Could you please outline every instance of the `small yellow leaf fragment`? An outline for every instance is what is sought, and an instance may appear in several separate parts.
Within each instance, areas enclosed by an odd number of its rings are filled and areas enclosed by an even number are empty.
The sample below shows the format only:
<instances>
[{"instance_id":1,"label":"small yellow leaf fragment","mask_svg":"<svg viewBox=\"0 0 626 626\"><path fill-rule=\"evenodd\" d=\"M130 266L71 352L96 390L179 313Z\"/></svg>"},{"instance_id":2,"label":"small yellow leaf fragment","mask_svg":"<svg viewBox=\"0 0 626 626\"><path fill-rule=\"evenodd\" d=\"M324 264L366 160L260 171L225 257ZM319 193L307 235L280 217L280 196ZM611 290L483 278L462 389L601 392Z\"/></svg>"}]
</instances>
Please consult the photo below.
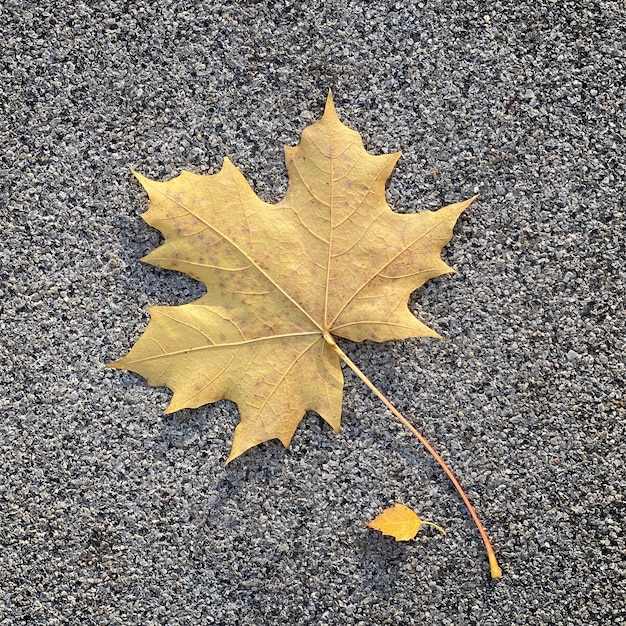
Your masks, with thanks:
<instances>
[{"instance_id":1,"label":"small yellow leaf fragment","mask_svg":"<svg viewBox=\"0 0 626 626\"><path fill-rule=\"evenodd\" d=\"M446 531L441 527L434 523L423 520L412 510L406 506L400 503L396 503L393 507L386 509L380 514L365 526L381 531L385 535L393 536L398 541L407 541L412 539L416 536L422 525L426 524L434 527L445 535Z\"/></svg>"}]
</instances>

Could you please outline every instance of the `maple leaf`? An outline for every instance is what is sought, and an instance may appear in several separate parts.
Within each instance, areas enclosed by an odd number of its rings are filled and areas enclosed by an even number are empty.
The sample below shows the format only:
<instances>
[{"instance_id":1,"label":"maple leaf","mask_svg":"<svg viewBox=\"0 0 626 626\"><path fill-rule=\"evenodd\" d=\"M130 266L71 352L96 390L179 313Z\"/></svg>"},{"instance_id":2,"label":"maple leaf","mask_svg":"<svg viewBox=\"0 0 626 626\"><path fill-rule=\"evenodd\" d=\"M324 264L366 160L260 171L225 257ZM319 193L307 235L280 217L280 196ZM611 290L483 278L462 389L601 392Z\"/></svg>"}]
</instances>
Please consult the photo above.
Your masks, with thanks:
<instances>
[{"instance_id":1,"label":"maple leaf","mask_svg":"<svg viewBox=\"0 0 626 626\"><path fill-rule=\"evenodd\" d=\"M166 413L195 407L227 398L237 403L240 415L227 463L257 444L277 438L287 447L306 410L316 411L337 433L340 424L343 383L341 358L400 419L406 421L337 345L333 336L358 341L379 341L439 335L414 317L406 304L411 293L431 278L453 271L440 257L441 249L450 241L457 218L475 198L417 214L395 214L386 202L385 184L401 153L373 156L365 151L360 134L340 123L329 92L324 114L319 121L304 130L299 147L284 147L290 181L284 198L273 206L259 199L238 169L226 157L220 173L205 177L184 171L169 182L155 182L134 172L151 199L144 220L162 233L166 241L142 260L157 266L183 272L204 283L208 293L189 305L149 307L151 322L128 354L110 366L139 372L152 386L167 386L174 392ZM449 476L453 476L439 455L429 447Z\"/></svg>"},{"instance_id":2,"label":"maple leaf","mask_svg":"<svg viewBox=\"0 0 626 626\"><path fill-rule=\"evenodd\" d=\"M156 182L136 174L151 199L144 220L161 231L166 242L143 259L146 263L187 273L207 286L207 295L188 305L150 308L151 323L129 354L113 365L140 373L153 386L168 386L174 393L166 412L196 407L225 398L236 401L242 419L236 428L229 461L255 445L277 437L287 447L306 410L318 412L337 432L341 417L343 378L333 335L357 341L380 341L420 336L439 336L412 315L406 304L410 293L431 278L453 270L439 258L441 249L450 240L456 219L472 200L412 215L394 213L386 203L385 183L401 153L373 156L366 152L359 134L340 123L330 95L322 119L304 131L299 148L285 147L290 182L284 199L274 206L260 200L234 165L226 158L219 174L202 176L186 172L167 182Z\"/></svg>"},{"instance_id":3,"label":"maple leaf","mask_svg":"<svg viewBox=\"0 0 626 626\"><path fill-rule=\"evenodd\" d=\"M419 531L422 525L431 525L445 535L446 531L440 526L431 522L422 519L411 509L400 503L396 503L393 507L386 509L371 521L366 524L366 526L382 532L383 534L392 536L398 541L407 541L413 539Z\"/></svg>"}]
</instances>

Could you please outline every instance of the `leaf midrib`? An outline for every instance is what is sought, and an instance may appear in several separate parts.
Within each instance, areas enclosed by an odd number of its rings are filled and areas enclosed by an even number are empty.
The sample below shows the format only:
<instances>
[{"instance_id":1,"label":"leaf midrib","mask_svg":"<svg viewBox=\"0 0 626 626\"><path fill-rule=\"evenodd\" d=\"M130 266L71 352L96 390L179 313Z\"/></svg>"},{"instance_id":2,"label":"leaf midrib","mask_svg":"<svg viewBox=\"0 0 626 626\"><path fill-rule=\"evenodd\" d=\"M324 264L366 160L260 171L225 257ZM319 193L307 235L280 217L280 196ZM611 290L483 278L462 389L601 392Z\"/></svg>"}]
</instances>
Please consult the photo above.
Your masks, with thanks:
<instances>
[{"instance_id":1,"label":"leaf midrib","mask_svg":"<svg viewBox=\"0 0 626 626\"><path fill-rule=\"evenodd\" d=\"M143 358L125 361L126 363L131 364L156 360L164 358L170 358L178 355L198 352L206 350L227 348L236 347L240 347L260 342L267 341L280 340L298 337L312 336L316 336L316 341L320 339L320 333L312 331L311 332L293 333L289 333L262 337L234 342L214 344L215 343L173 351L164 352L161 354Z\"/></svg>"}]
</instances>

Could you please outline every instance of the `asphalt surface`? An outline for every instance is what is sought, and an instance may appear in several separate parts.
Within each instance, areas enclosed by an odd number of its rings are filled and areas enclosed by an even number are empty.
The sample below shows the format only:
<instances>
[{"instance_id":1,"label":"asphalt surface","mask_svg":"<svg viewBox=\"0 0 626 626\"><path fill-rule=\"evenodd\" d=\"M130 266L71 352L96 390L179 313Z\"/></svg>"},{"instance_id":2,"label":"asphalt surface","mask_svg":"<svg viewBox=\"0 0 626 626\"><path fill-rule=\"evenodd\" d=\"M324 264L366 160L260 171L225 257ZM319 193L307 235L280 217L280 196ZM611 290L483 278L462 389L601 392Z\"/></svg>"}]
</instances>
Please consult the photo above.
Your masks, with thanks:
<instances>
[{"instance_id":1,"label":"asphalt surface","mask_svg":"<svg viewBox=\"0 0 626 626\"><path fill-rule=\"evenodd\" d=\"M625 10L622 2L252 2L2 2L0 14L0 625L312 624L577 625L626 623L625 320ZM456 493L433 460L348 370L340 435L308 414L287 451L277 442L266 443L224 468L237 415L230 402L164 416L169 390L151 388L139 376L103 367L127 351L147 325L147 305L188 303L203 291L192 279L138 262L160 239L139 217L148 201L129 168L163 181L184 170L212 174L228 155L265 201L278 201L287 186L282 144L296 145L303 128L320 116L330 86L342 121L361 132L371 153L404 151L387 189L389 202L397 211L416 212L481 194L460 221L444 257L459 273L434 280L411 297L411 308L445 338L341 346L430 440L457 472L493 540L504 574L490 581L481 541ZM397 543L361 525L398 500L447 529L447 537L425 528L413 542Z\"/></svg>"}]
</instances>

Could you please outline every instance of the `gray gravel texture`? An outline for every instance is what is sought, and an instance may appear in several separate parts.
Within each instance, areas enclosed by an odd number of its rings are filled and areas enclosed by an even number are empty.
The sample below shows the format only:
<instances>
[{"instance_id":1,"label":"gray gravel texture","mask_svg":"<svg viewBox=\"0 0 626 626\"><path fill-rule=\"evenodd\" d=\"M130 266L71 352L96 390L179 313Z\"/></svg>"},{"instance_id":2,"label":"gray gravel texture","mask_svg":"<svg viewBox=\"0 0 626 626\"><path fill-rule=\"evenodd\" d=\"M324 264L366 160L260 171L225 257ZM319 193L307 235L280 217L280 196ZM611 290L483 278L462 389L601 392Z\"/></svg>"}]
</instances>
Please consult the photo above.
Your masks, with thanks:
<instances>
[{"instance_id":1,"label":"gray gravel texture","mask_svg":"<svg viewBox=\"0 0 626 626\"><path fill-rule=\"evenodd\" d=\"M5 0L0 7L0 206L1 222L0 625L312 624L561 625L626 624L626 564L624 219L626 63L624 3L563 1L301 2L29 2ZM148 200L128 168L164 181L184 169L212 174L227 154L266 201L279 200L287 185L282 151L321 113L330 86L342 120L361 132L371 153L404 150L388 188L389 203L398 211L417 212L480 193L480 198L461 219L444 257L459 273L435 280L411 297L411 307L445 339L341 345L366 373L421 430L456 470L493 539L505 576L491 582L480 539L458 497L438 466L347 370L343 424L338 437L315 415L307 415L287 452L274 441L223 467L238 414L229 401L163 417L170 393L130 373L103 368L126 352L147 325L147 304L182 304L202 294L202 287L187 277L141 264L138 259L158 244L160 236L139 218ZM398 500L449 530L446 538L427 528L412 542L398 543L361 525Z\"/></svg>"}]
</instances>

